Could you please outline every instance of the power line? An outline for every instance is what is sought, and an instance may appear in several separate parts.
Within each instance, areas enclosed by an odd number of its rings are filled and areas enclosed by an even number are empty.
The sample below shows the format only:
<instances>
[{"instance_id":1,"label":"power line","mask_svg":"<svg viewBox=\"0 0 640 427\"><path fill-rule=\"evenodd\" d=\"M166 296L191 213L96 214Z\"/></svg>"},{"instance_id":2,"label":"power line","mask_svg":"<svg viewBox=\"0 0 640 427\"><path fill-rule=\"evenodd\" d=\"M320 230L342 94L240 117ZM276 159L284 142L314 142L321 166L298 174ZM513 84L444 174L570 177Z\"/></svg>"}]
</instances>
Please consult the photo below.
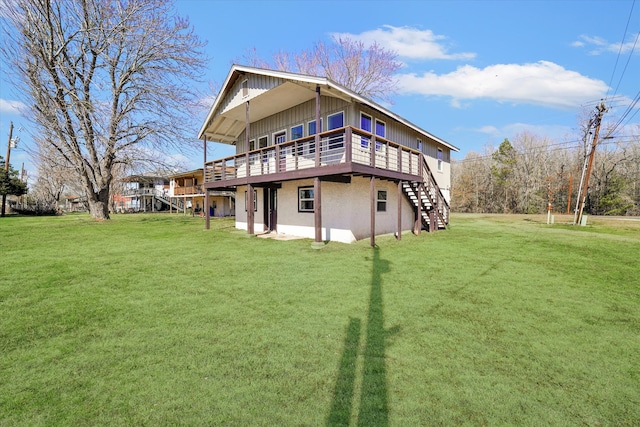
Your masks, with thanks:
<instances>
[{"instance_id":1,"label":"power line","mask_svg":"<svg viewBox=\"0 0 640 427\"><path fill-rule=\"evenodd\" d=\"M610 80L608 87L610 88L612 84L613 80L621 54L624 45L624 41L626 38L629 26L632 16L635 3L635 0L633 0L624 32L619 48L615 63ZM625 67L614 92L615 97L617 90L624 75L624 71L626 71L626 64ZM632 50L629 59L633 53L633 48ZM608 97L608 90L606 98ZM627 60L627 66L629 61ZM635 49L635 42L634 47ZM637 36L636 39L637 42Z\"/></svg>"},{"instance_id":2,"label":"power line","mask_svg":"<svg viewBox=\"0 0 640 427\"><path fill-rule=\"evenodd\" d=\"M584 148L584 141L580 140L572 140L559 143L535 147L531 147L530 149L518 151L517 148L514 152L516 156L522 156L528 154L534 153L537 151L553 152L573 149ZM632 143L637 142L636 138L640 138L640 135L631 135L622 139L613 140L609 137L604 141L597 144L600 146L605 146ZM456 164L460 164L493 158L493 153L485 155L478 156L471 158L466 158L454 161ZM553 148L549 149L549 147L557 147ZM568 144L575 144L573 145L566 145Z\"/></svg>"}]
</instances>

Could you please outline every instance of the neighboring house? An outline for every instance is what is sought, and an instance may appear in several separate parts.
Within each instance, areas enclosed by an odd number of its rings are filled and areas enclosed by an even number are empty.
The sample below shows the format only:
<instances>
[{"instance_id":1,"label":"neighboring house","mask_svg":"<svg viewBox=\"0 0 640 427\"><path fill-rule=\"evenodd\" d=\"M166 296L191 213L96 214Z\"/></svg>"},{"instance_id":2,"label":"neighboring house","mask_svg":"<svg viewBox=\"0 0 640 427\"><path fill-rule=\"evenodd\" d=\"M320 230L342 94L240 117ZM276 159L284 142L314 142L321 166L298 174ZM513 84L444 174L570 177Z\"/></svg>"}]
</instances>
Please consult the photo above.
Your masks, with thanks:
<instances>
[{"instance_id":1,"label":"neighboring house","mask_svg":"<svg viewBox=\"0 0 640 427\"><path fill-rule=\"evenodd\" d=\"M429 133L383 107L326 78L233 65L198 135L199 139L235 145L237 155L207 162L205 151L205 190L237 191L236 227L250 233L268 231L312 238L318 243L327 240L350 242L369 237L374 245L376 235L395 233L399 239L403 231L412 230L418 234L423 227L431 231L445 227L449 220L450 153L459 149Z\"/></svg>"},{"instance_id":2,"label":"neighboring house","mask_svg":"<svg viewBox=\"0 0 640 427\"><path fill-rule=\"evenodd\" d=\"M193 207L193 213L197 214L202 213L205 205L205 197L203 185L204 180L202 168L191 171L170 175L169 194L171 200L175 203L185 212L187 208ZM231 191L209 191L209 215L218 217L231 216L235 214L235 193Z\"/></svg>"},{"instance_id":3,"label":"neighboring house","mask_svg":"<svg viewBox=\"0 0 640 427\"><path fill-rule=\"evenodd\" d=\"M87 211L87 200L86 196L77 196L69 196L65 197L64 210L67 212L83 212Z\"/></svg>"},{"instance_id":4,"label":"neighboring house","mask_svg":"<svg viewBox=\"0 0 640 427\"><path fill-rule=\"evenodd\" d=\"M120 194L114 194L112 198L112 204L116 212L151 212L175 209L179 209L179 207L175 202L170 200L169 193L169 179L167 176L155 175L133 175L122 179L123 189Z\"/></svg>"}]
</instances>

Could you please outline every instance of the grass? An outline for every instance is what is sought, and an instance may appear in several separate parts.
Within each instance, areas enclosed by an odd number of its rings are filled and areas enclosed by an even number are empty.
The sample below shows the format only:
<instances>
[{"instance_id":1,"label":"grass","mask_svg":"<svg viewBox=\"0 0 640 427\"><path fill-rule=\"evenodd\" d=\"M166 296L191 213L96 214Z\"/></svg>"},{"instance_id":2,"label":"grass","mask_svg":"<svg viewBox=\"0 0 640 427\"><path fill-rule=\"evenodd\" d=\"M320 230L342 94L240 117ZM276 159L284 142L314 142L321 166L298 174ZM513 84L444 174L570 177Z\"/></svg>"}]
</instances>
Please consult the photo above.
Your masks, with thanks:
<instances>
[{"instance_id":1,"label":"grass","mask_svg":"<svg viewBox=\"0 0 640 427\"><path fill-rule=\"evenodd\" d=\"M453 215L450 230L432 234L379 237L373 249L367 240L350 245L331 243L321 250L312 249L309 240L282 241L248 238L234 229L232 220L212 220L212 230L204 231L202 219L175 215L117 215L109 222L97 223L82 214L51 218L6 217L0 221L0 425L213 425L372 426L441 425L640 425L640 222L589 218L590 226L546 225L544 216Z\"/></svg>"}]
</instances>

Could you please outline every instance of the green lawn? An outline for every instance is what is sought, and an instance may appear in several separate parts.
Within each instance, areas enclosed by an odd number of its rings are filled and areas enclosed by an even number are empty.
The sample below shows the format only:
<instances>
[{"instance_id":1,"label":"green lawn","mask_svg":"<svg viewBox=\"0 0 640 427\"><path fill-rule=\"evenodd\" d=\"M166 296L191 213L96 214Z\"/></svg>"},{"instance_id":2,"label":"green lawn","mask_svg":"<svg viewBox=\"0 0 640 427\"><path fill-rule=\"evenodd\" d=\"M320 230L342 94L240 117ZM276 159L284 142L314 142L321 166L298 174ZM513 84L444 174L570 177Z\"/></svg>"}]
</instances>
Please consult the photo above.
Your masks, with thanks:
<instances>
[{"instance_id":1,"label":"green lawn","mask_svg":"<svg viewBox=\"0 0 640 427\"><path fill-rule=\"evenodd\" d=\"M331 243L321 250L312 249L310 240L278 241L248 237L233 228L232 220L212 220L212 230L204 230L203 219L178 214L115 215L111 221L99 223L82 214L50 218L8 217L0 219L0 426L83 425L368 426L467 425L640 425L640 222L590 219L590 226L546 225L543 216L454 215L449 230L431 234L380 237L374 250L367 240L350 245Z\"/></svg>"}]
</instances>

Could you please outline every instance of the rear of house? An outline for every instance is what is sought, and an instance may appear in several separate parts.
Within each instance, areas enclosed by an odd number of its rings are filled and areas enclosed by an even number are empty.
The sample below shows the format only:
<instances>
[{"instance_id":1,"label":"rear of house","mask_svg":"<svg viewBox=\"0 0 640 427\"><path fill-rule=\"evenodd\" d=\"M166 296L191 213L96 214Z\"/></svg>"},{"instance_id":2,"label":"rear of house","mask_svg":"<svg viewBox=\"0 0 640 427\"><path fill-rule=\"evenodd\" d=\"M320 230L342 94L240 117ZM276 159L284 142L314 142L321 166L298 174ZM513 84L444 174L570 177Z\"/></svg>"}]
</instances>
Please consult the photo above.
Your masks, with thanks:
<instances>
[{"instance_id":1,"label":"rear of house","mask_svg":"<svg viewBox=\"0 0 640 427\"><path fill-rule=\"evenodd\" d=\"M376 235L394 233L399 237L406 230L418 232L423 228L433 231L446 226L449 217L450 153L458 149L382 107L325 78L238 66L233 66L200 131L200 139L236 145L236 156L205 162L204 189L237 191L236 227L249 232L274 232L312 238L318 242L327 240L349 242L369 237L373 244Z\"/></svg>"}]
</instances>

